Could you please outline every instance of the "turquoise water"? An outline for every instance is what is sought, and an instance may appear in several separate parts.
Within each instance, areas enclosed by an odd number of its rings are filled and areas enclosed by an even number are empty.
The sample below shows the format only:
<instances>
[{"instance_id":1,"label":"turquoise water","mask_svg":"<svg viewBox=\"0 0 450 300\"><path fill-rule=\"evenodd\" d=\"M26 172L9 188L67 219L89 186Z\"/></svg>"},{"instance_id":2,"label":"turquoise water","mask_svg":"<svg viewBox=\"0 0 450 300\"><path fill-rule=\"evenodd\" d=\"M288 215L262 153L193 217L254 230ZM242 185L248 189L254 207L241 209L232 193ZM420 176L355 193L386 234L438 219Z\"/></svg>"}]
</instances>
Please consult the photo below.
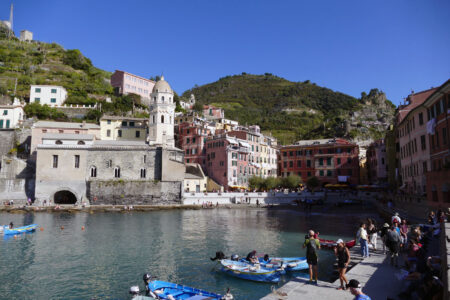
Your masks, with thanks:
<instances>
[{"instance_id":1,"label":"turquoise water","mask_svg":"<svg viewBox=\"0 0 450 300\"><path fill-rule=\"evenodd\" d=\"M208 258L220 249L226 254L236 253L243 255L254 249L261 253L268 253L273 256L302 256L306 253L301 247L306 231L311 228L318 230L324 238L351 238L356 230L360 219L349 215L338 216L314 214L306 216L300 211L256 209L221 209L115 213L58 213L14 214L0 213L0 224L8 224L12 220L16 226L33 223L42 226L44 230L14 238L0 238L0 299L129 299L128 292L130 286L138 284L143 290L142 275L147 271L161 280L169 281L204 289L212 292L223 293L229 286L236 299L257 299L269 293L271 284L245 281L222 274ZM332 276L334 257L331 251L320 251L319 278L328 281ZM280 285L290 278L284 278Z\"/></svg>"}]
</instances>

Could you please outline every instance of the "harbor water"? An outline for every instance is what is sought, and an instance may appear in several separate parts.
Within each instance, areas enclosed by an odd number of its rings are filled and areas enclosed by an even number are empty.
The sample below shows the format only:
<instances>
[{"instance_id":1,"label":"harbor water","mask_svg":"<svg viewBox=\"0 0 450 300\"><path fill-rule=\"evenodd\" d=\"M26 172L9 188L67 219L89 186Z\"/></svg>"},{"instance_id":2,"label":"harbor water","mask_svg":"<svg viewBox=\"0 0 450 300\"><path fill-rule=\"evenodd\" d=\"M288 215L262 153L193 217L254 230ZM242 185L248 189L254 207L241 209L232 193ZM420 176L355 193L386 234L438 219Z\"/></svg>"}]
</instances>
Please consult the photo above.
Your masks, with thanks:
<instances>
[{"instance_id":1,"label":"harbor water","mask_svg":"<svg viewBox=\"0 0 450 300\"><path fill-rule=\"evenodd\" d=\"M130 286L138 284L143 290L142 276L146 271L161 280L174 282L223 294L229 286L236 299L258 299L269 293L273 284L253 282L231 277L218 271L220 267L208 257L215 257L215 252L221 250L228 256L233 253L244 255L254 249L260 254L267 253L272 256L305 256L305 250L301 247L308 229L319 230L321 238L350 240L358 227L358 223L367 215L315 213L307 214L299 210L246 208L236 209L173 210L165 211L113 213L70 213L66 212L13 214L0 213L0 224L8 224L12 221L17 226L34 223L43 228L34 233L0 239L0 299L129 299L128 292ZM332 251L321 250L319 256L319 279L330 280L332 276L334 257ZM283 277L277 287L282 285L290 277Z\"/></svg>"}]
</instances>

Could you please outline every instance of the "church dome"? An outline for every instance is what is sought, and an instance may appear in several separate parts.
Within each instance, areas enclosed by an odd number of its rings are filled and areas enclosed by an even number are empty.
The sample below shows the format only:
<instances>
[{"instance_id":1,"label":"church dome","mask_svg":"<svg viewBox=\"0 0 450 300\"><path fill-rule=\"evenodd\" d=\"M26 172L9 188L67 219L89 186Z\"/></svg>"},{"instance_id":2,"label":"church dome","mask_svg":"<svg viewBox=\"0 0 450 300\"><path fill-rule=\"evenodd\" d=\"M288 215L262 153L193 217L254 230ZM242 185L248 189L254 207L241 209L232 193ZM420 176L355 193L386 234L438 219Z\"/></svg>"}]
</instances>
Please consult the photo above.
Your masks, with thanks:
<instances>
[{"instance_id":1,"label":"church dome","mask_svg":"<svg viewBox=\"0 0 450 300\"><path fill-rule=\"evenodd\" d=\"M164 76L161 76L161 78L159 81L158 80L154 86L152 91L153 93L158 92L165 92L172 93L172 90L168 82L164 80Z\"/></svg>"}]
</instances>

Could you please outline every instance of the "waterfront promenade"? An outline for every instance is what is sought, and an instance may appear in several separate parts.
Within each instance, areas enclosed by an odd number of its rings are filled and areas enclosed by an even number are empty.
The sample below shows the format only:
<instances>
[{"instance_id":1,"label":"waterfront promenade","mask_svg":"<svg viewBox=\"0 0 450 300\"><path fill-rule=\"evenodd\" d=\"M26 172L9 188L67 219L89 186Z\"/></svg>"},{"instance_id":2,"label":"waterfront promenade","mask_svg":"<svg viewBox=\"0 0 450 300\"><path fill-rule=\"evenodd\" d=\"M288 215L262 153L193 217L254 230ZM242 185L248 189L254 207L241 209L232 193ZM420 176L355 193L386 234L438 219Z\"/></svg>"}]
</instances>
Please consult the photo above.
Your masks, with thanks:
<instances>
[{"instance_id":1,"label":"waterfront promenade","mask_svg":"<svg viewBox=\"0 0 450 300\"><path fill-rule=\"evenodd\" d=\"M396 299L396 295L400 292L401 282L396 278L396 274L401 270L396 268L385 262L386 257L383 253L378 252L365 259L352 268L347 274L348 280L353 279L357 279L363 287L363 291L373 299L385 299L389 298ZM337 290L340 285L339 278L334 283L319 281L317 286L309 283L308 279L297 277L290 281L275 292L264 297L260 300L273 300L284 299L288 300L301 299L354 299L354 297L349 291ZM286 292L287 296L280 296Z\"/></svg>"}]
</instances>

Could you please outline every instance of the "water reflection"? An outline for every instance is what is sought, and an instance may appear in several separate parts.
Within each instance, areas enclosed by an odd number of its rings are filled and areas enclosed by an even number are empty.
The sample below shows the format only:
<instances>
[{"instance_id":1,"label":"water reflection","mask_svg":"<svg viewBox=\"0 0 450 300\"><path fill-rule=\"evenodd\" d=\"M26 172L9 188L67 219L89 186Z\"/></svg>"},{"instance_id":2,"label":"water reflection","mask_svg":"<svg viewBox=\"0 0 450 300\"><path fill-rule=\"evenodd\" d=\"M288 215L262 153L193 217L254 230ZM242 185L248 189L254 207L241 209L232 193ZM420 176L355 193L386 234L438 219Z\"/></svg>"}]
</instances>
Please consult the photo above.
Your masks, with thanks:
<instances>
[{"instance_id":1,"label":"water reflection","mask_svg":"<svg viewBox=\"0 0 450 300\"><path fill-rule=\"evenodd\" d=\"M0 213L0 221L5 224L13 221L18 227L20 223L36 223L45 229L16 239L0 241L2 267L0 271L0 294L4 298L17 298L17 293L31 299L42 298L113 298L128 299L127 291L131 285L140 284L142 289L142 274L147 271L162 280L172 281L221 293L231 286L236 299L257 299L270 292L270 285L245 281L214 271L215 262L209 260L219 249L228 255L235 253L243 255L254 249L261 253L268 253L273 256L300 256L305 254L301 246L304 235L309 228L319 229L323 236L332 238L341 237L348 238L353 235L354 218L325 215L304 215L296 211L256 209L210 209L203 210L162 211L143 213L136 212L122 213L40 213L28 215L10 215ZM333 253L322 251L320 255L319 267L326 271L321 272L322 280L331 275L328 267L334 260Z\"/></svg>"}]
</instances>

